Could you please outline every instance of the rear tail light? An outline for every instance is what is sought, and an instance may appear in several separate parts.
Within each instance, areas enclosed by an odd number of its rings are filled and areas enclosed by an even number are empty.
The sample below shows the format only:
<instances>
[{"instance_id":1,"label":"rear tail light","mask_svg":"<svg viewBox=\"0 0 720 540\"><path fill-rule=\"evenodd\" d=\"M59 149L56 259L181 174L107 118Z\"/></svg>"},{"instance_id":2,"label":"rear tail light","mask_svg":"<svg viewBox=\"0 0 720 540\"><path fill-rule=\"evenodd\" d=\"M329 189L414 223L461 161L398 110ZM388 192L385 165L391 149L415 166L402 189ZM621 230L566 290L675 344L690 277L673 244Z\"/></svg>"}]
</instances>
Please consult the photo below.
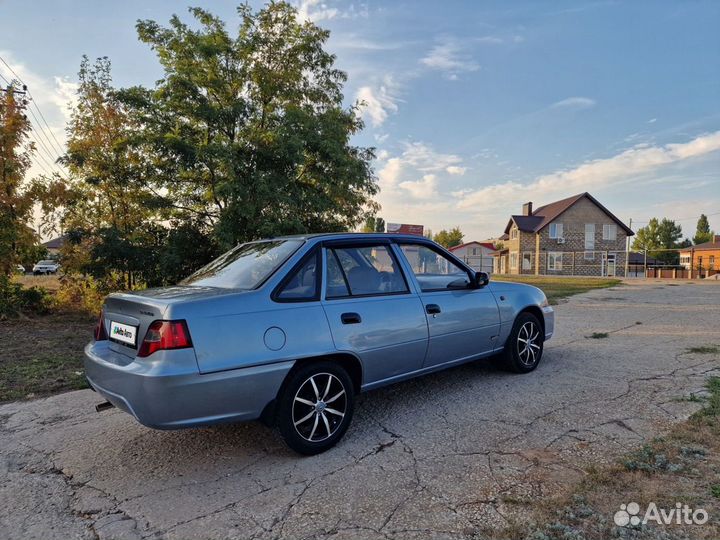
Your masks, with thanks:
<instances>
[{"instance_id":1,"label":"rear tail light","mask_svg":"<svg viewBox=\"0 0 720 540\"><path fill-rule=\"evenodd\" d=\"M95 326L94 331L94 337L95 341L101 341L109 339L104 324L104 313L101 311L99 318Z\"/></svg>"},{"instance_id":2,"label":"rear tail light","mask_svg":"<svg viewBox=\"0 0 720 540\"><path fill-rule=\"evenodd\" d=\"M140 357L146 357L159 350L179 349L192 347L192 344L186 322L182 320L176 321L154 321L149 327L143 341L137 354Z\"/></svg>"}]
</instances>

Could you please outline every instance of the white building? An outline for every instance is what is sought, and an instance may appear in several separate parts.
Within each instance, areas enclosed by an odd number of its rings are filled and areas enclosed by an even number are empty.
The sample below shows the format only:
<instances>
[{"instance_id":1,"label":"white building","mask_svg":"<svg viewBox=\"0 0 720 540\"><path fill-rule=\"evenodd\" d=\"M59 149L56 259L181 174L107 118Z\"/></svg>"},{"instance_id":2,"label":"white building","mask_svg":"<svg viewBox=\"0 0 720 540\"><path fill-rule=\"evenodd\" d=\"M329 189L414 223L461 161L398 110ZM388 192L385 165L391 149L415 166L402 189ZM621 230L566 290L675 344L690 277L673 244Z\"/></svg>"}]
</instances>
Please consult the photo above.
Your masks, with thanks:
<instances>
[{"instance_id":1,"label":"white building","mask_svg":"<svg viewBox=\"0 0 720 540\"><path fill-rule=\"evenodd\" d=\"M448 250L467 264L477 271L483 271L491 274L493 270L493 255L495 252L494 244L487 242L472 241L456 246L452 247Z\"/></svg>"}]
</instances>

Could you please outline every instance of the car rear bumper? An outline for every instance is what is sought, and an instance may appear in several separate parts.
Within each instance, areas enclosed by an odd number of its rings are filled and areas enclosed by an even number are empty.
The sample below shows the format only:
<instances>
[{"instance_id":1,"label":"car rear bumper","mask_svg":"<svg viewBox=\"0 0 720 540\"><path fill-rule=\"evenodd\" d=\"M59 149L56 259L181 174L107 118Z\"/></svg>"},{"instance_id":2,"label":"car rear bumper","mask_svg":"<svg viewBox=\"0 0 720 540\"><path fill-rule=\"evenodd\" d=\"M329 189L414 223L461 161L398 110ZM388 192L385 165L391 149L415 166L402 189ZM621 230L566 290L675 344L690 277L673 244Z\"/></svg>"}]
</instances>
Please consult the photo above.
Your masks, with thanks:
<instances>
[{"instance_id":1,"label":"car rear bumper","mask_svg":"<svg viewBox=\"0 0 720 540\"><path fill-rule=\"evenodd\" d=\"M286 375L292 367L293 361L244 368L200 375L193 349L184 349L158 352L146 358L133 359L110 349L106 340L88 344L85 348L85 372L90 385L116 407L132 415L141 423L149 427L160 429L174 429L225 422L244 421L259 418L266 405L275 398Z\"/></svg>"},{"instance_id":2,"label":"car rear bumper","mask_svg":"<svg viewBox=\"0 0 720 540\"><path fill-rule=\"evenodd\" d=\"M554 332L554 320L555 320L553 307L549 306L542 307L542 310L544 319L545 337L545 341L549 340L553 336Z\"/></svg>"}]
</instances>

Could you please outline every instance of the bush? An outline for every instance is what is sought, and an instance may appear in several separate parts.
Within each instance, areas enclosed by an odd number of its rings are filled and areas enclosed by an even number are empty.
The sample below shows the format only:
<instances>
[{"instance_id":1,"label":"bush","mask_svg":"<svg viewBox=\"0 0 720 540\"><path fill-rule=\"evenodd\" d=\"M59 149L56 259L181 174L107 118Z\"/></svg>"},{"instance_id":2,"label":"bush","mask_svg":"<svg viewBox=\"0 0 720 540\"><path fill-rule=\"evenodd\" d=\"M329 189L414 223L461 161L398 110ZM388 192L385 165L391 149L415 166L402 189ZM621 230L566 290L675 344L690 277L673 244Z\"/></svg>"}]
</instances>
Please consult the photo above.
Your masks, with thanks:
<instances>
[{"instance_id":1,"label":"bush","mask_svg":"<svg viewBox=\"0 0 720 540\"><path fill-rule=\"evenodd\" d=\"M0 276L0 319L12 318L21 315L44 314L50 311L53 303L51 295L45 289L36 287L25 288L20 284L14 282L7 276Z\"/></svg>"},{"instance_id":2,"label":"bush","mask_svg":"<svg viewBox=\"0 0 720 540\"><path fill-rule=\"evenodd\" d=\"M58 309L68 311L83 312L92 315L97 315L101 310L104 298L108 293L107 287L103 285L100 281L88 276L83 276L76 274L66 274L60 278L60 286L56 294L56 302Z\"/></svg>"}]
</instances>

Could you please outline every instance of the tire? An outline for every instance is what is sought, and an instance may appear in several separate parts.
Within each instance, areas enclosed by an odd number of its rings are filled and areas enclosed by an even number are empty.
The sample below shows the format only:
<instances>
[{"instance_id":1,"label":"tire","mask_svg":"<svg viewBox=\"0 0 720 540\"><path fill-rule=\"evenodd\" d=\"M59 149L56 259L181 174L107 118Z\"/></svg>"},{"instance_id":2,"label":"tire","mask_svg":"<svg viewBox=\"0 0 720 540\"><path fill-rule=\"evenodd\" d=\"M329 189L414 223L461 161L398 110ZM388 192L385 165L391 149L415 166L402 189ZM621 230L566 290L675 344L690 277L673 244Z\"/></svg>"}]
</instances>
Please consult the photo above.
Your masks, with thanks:
<instances>
[{"instance_id":1,"label":"tire","mask_svg":"<svg viewBox=\"0 0 720 540\"><path fill-rule=\"evenodd\" d=\"M543 352L544 338L541 324L536 316L528 312L522 312L516 319L502 355L502 364L505 369L517 373L527 373L532 371L537 367L541 360Z\"/></svg>"},{"instance_id":2,"label":"tire","mask_svg":"<svg viewBox=\"0 0 720 540\"><path fill-rule=\"evenodd\" d=\"M329 361L322 361L303 366L290 374L279 397L276 420L278 429L288 447L302 455L313 455L321 453L331 448L343 437L352 419L354 408L354 393L352 381L346 370L337 364Z\"/></svg>"}]
</instances>

